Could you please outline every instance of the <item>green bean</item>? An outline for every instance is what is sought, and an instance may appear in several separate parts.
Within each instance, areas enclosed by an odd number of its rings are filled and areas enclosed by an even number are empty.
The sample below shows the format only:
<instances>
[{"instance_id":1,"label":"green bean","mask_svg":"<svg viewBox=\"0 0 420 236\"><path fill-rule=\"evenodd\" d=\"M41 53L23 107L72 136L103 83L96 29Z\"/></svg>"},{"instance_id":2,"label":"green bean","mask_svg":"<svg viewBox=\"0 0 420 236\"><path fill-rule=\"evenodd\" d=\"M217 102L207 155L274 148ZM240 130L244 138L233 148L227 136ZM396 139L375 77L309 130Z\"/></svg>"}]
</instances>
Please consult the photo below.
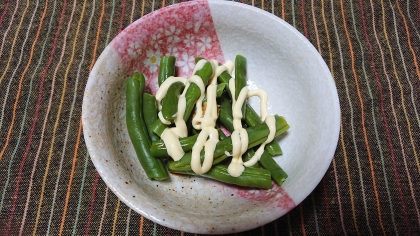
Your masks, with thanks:
<instances>
[{"instance_id":1,"label":"green bean","mask_svg":"<svg viewBox=\"0 0 420 236\"><path fill-rule=\"evenodd\" d=\"M270 171L264 169L256 168L248 168L246 167L240 176L236 177L231 176L228 172L228 166L224 165L217 165L212 167L209 171L205 173L200 175L201 176L212 179L229 184L231 184L246 187L253 187L257 188L268 189L272 187L271 175ZM189 170L180 170L173 168L169 163L168 167L169 171L175 173L193 175L197 175L193 171Z\"/></svg>"},{"instance_id":2,"label":"green bean","mask_svg":"<svg viewBox=\"0 0 420 236\"><path fill-rule=\"evenodd\" d=\"M168 77L176 75L175 74L175 62L176 60L174 56L162 56L160 60L160 64L158 78L158 85L160 86Z\"/></svg>"},{"instance_id":3,"label":"green bean","mask_svg":"<svg viewBox=\"0 0 420 236\"><path fill-rule=\"evenodd\" d=\"M259 124L263 122L259 116L255 111L249 104L250 103L246 103L247 109L246 107L245 123L249 126L254 126ZM276 140L274 140L269 143L266 144L265 149L266 151L267 149L268 153L272 155L272 156L281 155L283 154L282 150L280 146Z\"/></svg>"},{"instance_id":4,"label":"green bean","mask_svg":"<svg viewBox=\"0 0 420 236\"><path fill-rule=\"evenodd\" d=\"M222 109L220 106L219 115L218 121L226 128L231 132L233 132L234 129L233 124L233 119L231 115L226 109Z\"/></svg>"},{"instance_id":5,"label":"green bean","mask_svg":"<svg viewBox=\"0 0 420 236\"><path fill-rule=\"evenodd\" d=\"M224 97L223 96L224 92L226 87L227 87L229 86L225 83L220 83L222 84L218 84L217 87L216 94L216 98ZM207 97L205 96L203 100L203 103L207 101Z\"/></svg>"},{"instance_id":6,"label":"green bean","mask_svg":"<svg viewBox=\"0 0 420 236\"><path fill-rule=\"evenodd\" d=\"M150 153L150 140L149 140L142 112L143 98L142 94L145 86L145 79L143 74L137 72L126 80L126 120L129 136L141 164L149 179L154 180L164 180L169 177L164 165L161 161L153 157Z\"/></svg>"},{"instance_id":7,"label":"green bean","mask_svg":"<svg viewBox=\"0 0 420 236\"><path fill-rule=\"evenodd\" d=\"M188 88L185 95L186 101L186 109L184 115L184 120L188 120L188 119L191 115L196 102L200 97L201 95L201 91L199 87L194 83L191 83ZM199 76L203 81L204 85L206 86L210 78L213 74L213 65L211 62L207 61L203 66L202 68L198 69L195 73L195 75Z\"/></svg>"},{"instance_id":8,"label":"green bean","mask_svg":"<svg viewBox=\"0 0 420 236\"><path fill-rule=\"evenodd\" d=\"M186 99L186 109L184 115L184 120L187 121L190 117L195 106L196 101L198 100L201 95L201 91L199 87L194 83L191 83L187 90L185 95ZM197 70L195 74L202 78L204 84L206 85L208 82L213 73L213 67L211 62L206 62L203 67L199 70ZM168 126L164 124L159 119L152 125L151 130L159 136L163 133L163 132ZM163 103L165 99L164 97L163 101ZM175 106L176 108L177 110L177 106Z\"/></svg>"},{"instance_id":9,"label":"green bean","mask_svg":"<svg viewBox=\"0 0 420 236\"><path fill-rule=\"evenodd\" d=\"M168 128L168 125L167 125L163 123L162 123L160 119L158 119L152 124L151 129L152 131L160 137L165 129Z\"/></svg>"},{"instance_id":10,"label":"green bean","mask_svg":"<svg viewBox=\"0 0 420 236\"><path fill-rule=\"evenodd\" d=\"M159 139L159 140L153 142L150 148L150 151L153 156L157 158L167 158L168 156L167 150L165 144L163 140ZM194 135L179 139L181 146L184 151L191 151L197 139L198 135L197 133L196 135Z\"/></svg>"},{"instance_id":11,"label":"green bean","mask_svg":"<svg viewBox=\"0 0 420 236\"><path fill-rule=\"evenodd\" d=\"M143 93L143 108L142 106L143 111L145 124L148 132L149 137L152 142L157 140L160 138L152 131L151 127L152 125L158 118L157 114L158 110L155 96L147 93Z\"/></svg>"},{"instance_id":12,"label":"green bean","mask_svg":"<svg viewBox=\"0 0 420 236\"><path fill-rule=\"evenodd\" d=\"M220 83L217 85L217 89L216 96L217 98L221 97L223 94L223 93L228 86L228 84L226 83Z\"/></svg>"},{"instance_id":13,"label":"green bean","mask_svg":"<svg viewBox=\"0 0 420 236\"><path fill-rule=\"evenodd\" d=\"M252 149L248 149L242 156L242 159L244 163L250 160L255 154L255 153L254 149L250 148ZM256 163L252 166L249 167L257 168L259 167L258 163Z\"/></svg>"},{"instance_id":14,"label":"green bean","mask_svg":"<svg viewBox=\"0 0 420 236\"><path fill-rule=\"evenodd\" d=\"M218 131L220 141L221 140L223 140L227 138L227 137L223 131L219 128L217 129Z\"/></svg>"},{"instance_id":15,"label":"green bean","mask_svg":"<svg viewBox=\"0 0 420 236\"><path fill-rule=\"evenodd\" d=\"M246 58L238 54L235 58L235 99L237 100L241 91L245 86L246 88L247 78L247 62ZM242 114L242 119L245 119L246 105L246 103L244 103L241 108Z\"/></svg>"},{"instance_id":16,"label":"green bean","mask_svg":"<svg viewBox=\"0 0 420 236\"><path fill-rule=\"evenodd\" d=\"M245 118L245 122L249 127L254 126L263 122L260 117L255 111L249 104L246 100L245 105L246 103ZM282 151L279 145L276 141L277 140L273 140L273 141L267 144L265 148L270 154L274 156L277 155L281 155ZM229 83L230 78L231 80L231 76L227 71L223 71L218 78L218 82L221 83Z\"/></svg>"},{"instance_id":17,"label":"green bean","mask_svg":"<svg viewBox=\"0 0 420 236\"><path fill-rule=\"evenodd\" d=\"M157 141L152 142L150 149L151 154L155 157L161 159L167 158L168 156L167 150L164 141L161 139L155 140ZM180 144L185 153L191 151L197 139L198 135L199 134L195 134L190 136L182 138L179 138ZM226 137L223 132L219 129L217 129L219 134L220 139L225 139ZM221 137L221 134L223 134L223 137Z\"/></svg>"},{"instance_id":18,"label":"green bean","mask_svg":"<svg viewBox=\"0 0 420 236\"><path fill-rule=\"evenodd\" d=\"M274 181L279 185L283 185L282 184L288 176L284 170L280 167L270 154L266 151L264 151L259 161L260 165L271 172L271 176Z\"/></svg>"},{"instance_id":19,"label":"green bean","mask_svg":"<svg viewBox=\"0 0 420 236\"><path fill-rule=\"evenodd\" d=\"M176 117L178 110L178 103L179 97L185 87L185 84L181 82L175 82L169 86L167 93L162 102L162 108L161 112L164 119L173 122Z\"/></svg>"},{"instance_id":20,"label":"green bean","mask_svg":"<svg viewBox=\"0 0 420 236\"><path fill-rule=\"evenodd\" d=\"M222 109L226 110L227 113L231 116L233 115L232 110L232 105L230 100L224 96L222 96L218 98L217 101L219 105L220 109Z\"/></svg>"},{"instance_id":21,"label":"green bean","mask_svg":"<svg viewBox=\"0 0 420 236\"><path fill-rule=\"evenodd\" d=\"M247 101L246 106L247 106L245 115L246 119L245 118L245 123L250 126L254 126L263 122L260 117L257 113L251 106Z\"/></svg>"},{"instance_id":22,"label":"green bean","mask_svg":"<svg viewBox=\"0 0 420 236\"><path fill-rule=\"evenodd\" d=\"M248 128L246 130L248 134L248 149L256 146L264 142L270 131L268 127L265 122L264 122L256 126ZM232 152L232 144L231 137L229 137L224 140L218 142L216 146L214 154L213 165L219 163L227 158L226 152ZM191 152L188 152L179 160L171 163L171 168L174 168L182 170L190 170L191 168L190 164L191 160ZM276 132L275 137L285 132L289 127L285 119L281 116L275 115L276 123ZM204 151L202 151L200 156L202 161L204 160Z\"/></svg>"}]
</instances>

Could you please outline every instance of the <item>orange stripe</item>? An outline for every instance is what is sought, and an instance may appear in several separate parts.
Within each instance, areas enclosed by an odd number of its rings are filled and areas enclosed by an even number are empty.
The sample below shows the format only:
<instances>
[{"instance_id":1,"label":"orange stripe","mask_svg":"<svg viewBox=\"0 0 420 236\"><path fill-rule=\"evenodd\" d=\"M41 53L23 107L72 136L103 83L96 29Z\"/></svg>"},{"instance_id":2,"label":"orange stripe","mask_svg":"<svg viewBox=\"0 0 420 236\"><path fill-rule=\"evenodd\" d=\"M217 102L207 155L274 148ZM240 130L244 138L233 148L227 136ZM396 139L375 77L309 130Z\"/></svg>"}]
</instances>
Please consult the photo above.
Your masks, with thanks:
<instances>
[{"instance_id":1,"label":"orange stripe","mask_svg":"<svg viewBox=\"0 0 420 236\"><path fill-rule=\"evenodd\" d=\"M4 77L8 70L11 62L12 58L14 58L13 53L17 38L19 34L20 29L22 25L23 21L25 18L26 13L29 6L29 2L27 2L27 4L23 13L20 21L14 36L13 41L11 46L10 55L5 69L1 77L0 78L0 83L3 81Z\"/></svg>"},{"instance_id":2,"label":"orange stripe","mask_svg":"<svg viewBox=\"0 0 420 236\"><path fill-rule=\"evenodd\" d=\"M165 0L162 0L162 8L165 7Z\"/></svg>"},{"instance_id":3,"label":"orange stripe","mask_svg":"<svg viewBox=\"0 0 420 236\"><path fill-rule=\"evenodd\" d=\"M75 166L77 158L78 151L80 140L81 135L82 131L82 120L80 117L79 124L78 133L72 162L72 166L68 184L66 196L65 203L63 211L61 225L60 223L59 235L62 235L64 226L66 212L67 212L69 198L70 196L72 182L74 174Z\"/></svg>"},{"instance_id":4,"label":"orange stripe","mask_svg":"<svg viewBox=\"0 0 420 236\"><path fill-rule=\"evenodd\" d=\"M71 173L70 172L68 187L66 195L65 203L62 216L60 227L59 235L62 235L64 226L65 218L68 206L68 203L70 195L72 182L74 174L75 165L77 158L78 151L82 129L82 118L80 117L79 123L79 127L74 152ZM96 61L96 50L99 39L99 33L101 26L104 13L104 7L102 7L102 9L100 19L98 26L98 32L97 30L96 40L94 48L94 53L90 67L89 72L93 66L95 61ZM102 6L104 6L104 0L102 2ZM86 8L83 8L82 14L83 16L84 9ZM84 0L84 5L86 4L86 0Z\"/></svg>"},{"instance_id":5,"label":"orange stripe","mask_svg":"<svg viewBox=\"0 0 420 236\"><path fill-rule=\"evenodd\" d=\"M73 180L75 165L76 165L77 155L79 149L80 137L82 133L82 117L80 117L79 124L79 129L77 135L76 144L74 150L72 165L70 174L69 181L67 188L66 199L64 206L63 215L62 213L60 228L59 235L62 235L67 212L67 209L69 201L71 189L71 187ZM90 65L89 71L89 73L92 68L96 60L96 50L98 45L99 37L99 33L101 29L102 20L105 12L104 8L102 7L102 11L99 20L98 30L96 34L96 39L94 49L94 54L92 58L92 61ZM105 6L104 5L104 1L102 1L102 6ZM85 5L86 1L86 0L85 1L83 5Z\"/></svg>"},{"instance_id":6,"label":"orange stripe","mask_svg":"<svg viewBox=\"0 0 420 236\"><path fill-rule=\"evenodd\" d=\"M9 127L7 135L5 142L5 144L2 149L0 153L0 160L1 160L6 149L9 143L11 134L14 124L15 117L16 115L17 105L19 100L22 84L22 82L31 64L30 62L31 62L33 55L35 46L39 37L42 26L42 24L46 14L48 4L47 0L46 3L43 14L42 14L38 29L36 35L35 39L32 44L29 59L27 65L24 70L19 80L18 90L17 93L13 109L11 125Z\"/></svg>"},{"instance_id":7,"label":"orange stripe","mask_svg":"<svg viewBox=\"0 0 420 236\"><path fill-rule=\"evenodd\" d=\"M324 0L321 1L322 9L322 15L323 19L324 27L326 31L327 40L328 44L330 64L329 67L331 71L332 73L333 71L333 59L331 46L330 42L330 38L328 29L326 20L325 13L324 8L325 10L324 4ZM333 77L334 79L334 76Z\"/></svg>"},{"instance_id":8,"label":"orange stripe","mask_svg":"<svg viewBox=\"0 0 420 236\"><path fill-rule=\"evenodd\" d=\"M281 0L281 16L284 21L285 19L285 13L284 4L284 0Z\"/></svg>"},{"instance_id":9,"label":"orange stripe","mask_svg":"<svg viewBox=\"0 0 420 236\"><path fill-rule=\"evenodd\" d=\"M414 64L415 66L418 78L420 81L420 73L417 61L417 58L413 48L411 44L410 34L409 31L405 16L404 15L400 7L399 2L398 0L397 1L397 6L398 10L402 17L404 25L406 31L408 44L411 52L413 55Z\"/></svg>"},{"instance_id":10,"label":"orange stripe","mask_svg":"<svg viewBox=\"0 0 420 236\"><path fill-rule=\"evenodd\" d=\"M144 14L145 4L145 0L142 1L142 5L141 16L145 15Z\"/></svg>"},{"instance_id":11,"label":"orange stripe","mask_svg":"<svg viewBox=\"0 0 420 236\"><path fill-rule=\"evenodd\" d=\"M120 205L120 199L118 198L116 209L114 215L112 230L112 236L116 235L115 234L116 227L117 223L118 216Z\"/></svg>"},{"instance_id":12,"label":"orange stripe","mask_svg":"<svg viewBox=\"0 0 420 236\"><path fill-rule=\"evenodd\" d=\"M64 77L65 78L64 82L64 86L62 92L60 103L55 123L53 130L53 135L50 144L49 154L47 158L47 163L45 168L45 172L43 178L41 194L39 201L39 205L37 210L36 221L37 223L41 215L41 207L43 202L45 189L46 187L47 178L53 153L55 140L55 134L59 123L60 115L63 103L63 101L66 89L66 84L68 72L73 60L75 48L80 26L80 23L83 17L83 14L81 18L79 21L79 25L77 29L76 34L74 38L72 55ZM33 232L33 235L35 235L38 226L36 225ZM84 11L84 7L82 13L82 15ZM84 4L83 7L85 6Z\"/></svg>"},{"instance_id":13,"label":"orange stripe","mask_svg":"<svg viewBox=\"0 0 420 236\"><path fill-rule=\"evenodd\" d=\"M304 235L305 236L306 234L304 219L303 209L302 206L304 204L300 204L299 209L301 221L302 235Z\"/></svg>"},{"instance_id":14,"label":"orange stripe","mask_svg":"<svg viewBox=\"0 0 420 236\"><path fill-rule=\"evenodd\" d=\"M143 234L143 229L144 221L144 217L142 216L140 216L140 224L139 235L142 236Z\"/></svg>"},{"instance_id":15,"label":"orange stripe","mask_svg":"<svg viewBox=\"0 0 420 236\"><path fill-rule=\"evenodd\" d=\"M417 152L416 150L415 143L413 139L413 137L411 129L411 124L409 119L407 115L407 112L405 104L404 92L403 87L400 80L395 64L393 53L391 49L386 26L385 22L385 15L383 15L382 19L384 31L385 39L386 37L387 44L390 54L393 67L394 74L397 79L398 84L400 89L400 95L404 112L405 117L407 124L408 130L409 132L410 142L413 148L415 158L419 175L420 173L420 165ZM382 10L382 14L384 14L384 8L383 1L381 1Z\"/></svg>"},{"instance_id":16,"label":"orange stripe","mask_svg":"<svg viewBox=\"0 0 420 236\"><path fill-rule=\"evenodd\" d=\"M31 47L30 57L27 65L23 72L21 77L20 80L24 79L23 78L26 74L29 68L30 64L29 62L31 61L33 56L34 48L38 39L44 18L45 17L48 6L48 0L46 2L46 3L43 14L42 14L38 30L34 42ZM35 222L34 233L36 233L36 229L38 225L38 218L36 218ZM0 155L0 160L3 153L3 149L2 152ZM12 120L12 124L13 126L13 122L14 118ZM15 111L13 114L13 116L15 115ZM8 137L7 139L7 144L8 142ZM39 207L41 207L40 205Z\"/></svg>"},{"instance_id":17,"label":"orange stripe","mask_svg":"<svg viewBox=\"0 0 420 236\"><path fill-rule=\"evenodd\" d=\"M357 91L358 97L360 102L361 110L361 120L364 139L366 147L371 171L371 175L374 191L377 207L379 222L383 233L385 234L385 231L382 220L381 211L379 200L375 177L373 164L372 157L370 150L370 147L368 141L366 128L365 123L364 106L362 97L360 91L357 74L355 68L354 52L353 50L351 41L347 27L345 18L343 5L343 1L341 0L340 3L341 11L343 20L343 24L349 46L351 58L351 65Z\"/></svg>"},{"instance_id":18,"label":"orange stripe","mask_svg":"<svg viewBox=\"0 0 420 236\"><path fill-rule=\"evenodd\" d=\"M99 19L98 28L97 32L96 37L95 45L94 46L92 60L89 69L90 72L92 68L93 67L96 60L96 55L98 43L99 42L100 30L103 18L105 11L105 7L104 9L105 4L104 0L102 0L102 9L101 14Z\"/></svg>"},{"instance_id":19,"label":"orange stripe","mask_svg":"<svg viewBox=\"0 0 420 236\"><path fill-rule=\"evenodd\" d=\"M349 185L349 191L350 199L352 210L353 221L356 227L356 230L358 235L360 234L357 227L356 214L355 210L354 197L353 193L348 162L348 158L346 148L344 141L344 131L342 121L340 121L340 142L343 150L344 162L345 163L347 180ZM326 20L325 13L324 8L325 10L324 1L324 0L321 1L322 10L322 14L323 22L327 38L330 65L329 67L333 78L335 78L334 72L332 52L329 33ZM340 219L342 224L343 230L344 228L344 224L345 222L342 215L342 211L340 211ZM340 210L341 209L341 205L339 205ZM334 174L337 175L337 173Z\"/></svg>"}]
</instances>

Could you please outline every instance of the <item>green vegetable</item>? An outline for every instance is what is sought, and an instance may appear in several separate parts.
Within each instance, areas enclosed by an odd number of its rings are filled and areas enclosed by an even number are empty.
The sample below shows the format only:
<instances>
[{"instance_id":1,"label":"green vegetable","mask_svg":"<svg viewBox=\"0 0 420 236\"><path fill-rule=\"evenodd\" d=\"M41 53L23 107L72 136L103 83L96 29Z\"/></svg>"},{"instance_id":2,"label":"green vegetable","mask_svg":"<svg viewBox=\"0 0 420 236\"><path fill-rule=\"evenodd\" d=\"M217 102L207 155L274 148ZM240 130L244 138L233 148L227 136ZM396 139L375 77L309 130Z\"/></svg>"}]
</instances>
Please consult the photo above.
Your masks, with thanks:
<instances>
[{"instance_id":1,"label":"green vegetable","mask_svg":"<svg viewBox=\"0 0 420 236\"><path fill-rule=\"evenodd\" d=\"M168 156L167 150L165 144L163 140L160 139L154 142L153 142L150 148L150 151L153 156L157 158L167 158ZM181 146L184 151L191 151L197 139L198 135L197 133L196 135L194 135L179 139Z\"/></svg>"},{"instance_id":2,"label":"green vegetable","mask_svg":"<svg viewBox=\"0 0 420 236\"><path fill-rule=\"evenodd\" d=\"M263 122L260 117L255 111L249 104L248 102L244 102L245 106L246 106L245 110L245 114L244 119L245 117L245 123L249 126L254 126ZM277 155L281 155L282 151L278 143L274 140L273 141L267 144L265 148L270 154L274 156ZM219 75L218 80L219 83L229 83L229 81L232 77L226 70Z\"/></svg>"},{"instance_id":3,"label":"green vegetable","mask_svg":"<svg viewBox=\"0 0 420 236\"><path fill-rule=\"evenodd\" d=\"M221 83L217 85L217 89L216 96L217 98L222 97L223 93L224 92L227 87L228 89L228 84L226 83Z\"/></svg>"},{"instance_id":4,"label":"green vegetable","mask_svg":"<svg viewBox=\"0 0 420 236\"><path fill-rule=\"evenodd\" d=\"M264 151L259 161L260 165L271 172L271 176L274 181L279 185L283 185L282 184L288 176L284 170L280 167L270 154L266 151Z\"/></svg>"},{"instance_id":5,"label":"green vegetable","mask_svg":"<svg viewBox=\"0 0 420 236\"><path fill-rule=\"evenodd\" d=\"M218 119L221 124L231 132L233 132L234 129L233 124L233 118L232 116L227 110L220 107L219 113L219 117Z\"/></svg>"},{"instance_id":6,"label":"green vegetable","mask_svg":"<svg viewBox=\"0 0 420 236\"><path fill-rule=\"evenodd\" d=\"M194 83L191 83L188 88L185 95L186 101L186 107L184 115L184 120L187 121L190 117L195 106L196 101L198 100L201 95L201 91L199 87ZM201 69L197 70L195 74L196 75L197 75L202 79L204 84L207 85L208 82L213 73L213 66L211 62L206 62ZM158 119L151 127L152 131L158 135L160 137L163 132L168 126L164 124ZM165 97L162 102L166 101L166 95ZM177 111L177 106L174 106L176 109ZM163 106L162 104L162 108L163 110ZM163 112L162 110L162 114L163 116Z\"/></svg>"},{"instance_id":7,"label":"green vegetable","mask_svg":"<svg viewBox=\"0 0 420 236\"><path fill-rule=\"evenodd\" d=\"M241 91L245 86L246 88L247 78L247 62L246 58L240 55L237 55L235 59L235 99L237 100ZM244 103L241 108L242 114L242 119L245 119L246 105L246 103Z\"/></svg>"},{"instance_id":8,"label":"green vegetable","mask_svg":"<svg viewBox=\"0 0 420 236\"><path fill-rule=\"evenodd\" d=\"M181 82L175 82L170 85L166 94L162 102L162 115L165 120L173 122L178 112L178 103L179 97L185 87L185 84Z\"/></svg>"},{"instance_id":9,"label":"green vegetable","mask_svg":"<svg viewBox=\"0 0 420 236\"><path fill-rule=\"evenodd\" d=\"M150 153L150 141L147 132L142 112L143 98L142 94L145 86L145 79L143 74L137 72L126 80L126 122L129 135L134 148L141 164L149 179L154 180L164 180L169 177L164 165L161 161L153 157Z\"/></svg>"},{"instance_id":10,"label":"green vegetable","mask_svg":"<svg viewBox=\"0 0 420 236\"><path fill-rule=\"evenodd\" d=\"M175 74L175 62L176 60L174 56L163 56L160 60L160 65L158 77L158 85L160 86L168 77L176 75Z\"/></svg>"},{"instance_id":11,"label":"green vegetable","mask_svg":"<svg viewBox=\"0 0 420 236\"><path fill-rule=\"evenodd\" d=\"M254 149L249 149L242 155L242 159L244 163L250 160L255 154L255 153ZM256 163L252 166L250 167L257 168L259 167L258 163Z\"/></svg>"},{"instance_id":12,"label":"green vegetable","mask_svg":"<svg viewBox=\"0 0 420 236\"><path fill-rule=\"evenodd\" d=\"M151 129L152 131L160 137L165 129L168 127L166 124L162 123L160 119L158 119L152 124Z\"/></svg>"},{"instance_id":13,"label":"green vegetable","mask_svg":"<svg viewBox=\"0 0 420 236\"><path fill-rule=\"evenodd\" d=\"M184 115L184 120L188 120L188 119L191 115L196 102L200 97L201 95L201 91L199 87L194 83L191 83L188 88L185 95L186 99L186 109ZM202 80L205 86L206 86L209 80L213 74L213 66L211 62L207 61L203 66L203 67L195 72L195 75L199 76Z\"/></svg>"},{"instance_id":14,"label":"green vegetable","mask_svg":"<svg viewBox=\"0 0 420 236\"><path fill-rule=\"evenodd\" d=\"M264 122L256 126L248 128L246 130L248 134L248 149L256 146L264 142L270 131L267 125ZM213 165L219 163L227 158L226 152L232 152L232 144L231 137L227 137L227 138L217 143L214 154ZM180 160L172 162L170 165L172 169L185 170L191 170L190 161L191 163L191 152L187 152ZM285 132L289 127L286 121L282 116L275 115L276 123L276 136L277 136ZM200 156L202 161L204 160L204 151L202 151Z\"/></svg>"},{"instance_id":15,"label":"green vegetable","mask_svg":"<svg viewBox=\"0 0 420 236\"><path fill-rule=\"evenodd\" d=\"M151 127L152 125L158 118L157 114L158 110L155 96L147 93L143 93L143 105L142 109L143 111L145 124L148 132L149 137L152 142L160 139L159 138L152 130Z\"/></svg>"},{"instance_id":16,"label":"green vegetable","mask_svg":"<svg viewBox=\"0 0 420 236\"><path fill-rule=\"evenodd\" d=\"M269 170L262 169L258 168L249 168L245 167L245 168L241 175L237 177L232 176L227 172L228 166L224 165L215 165L206 173L199 175L204 177L214 179L225 183L232 184L240 186L249 187L268 189L272 187L271 174ZM189 170L180 170L173 167L170 162L168 166L169 171L175 173L193 175L197 175L193 171Z\"/></svg>"}]
</instances>

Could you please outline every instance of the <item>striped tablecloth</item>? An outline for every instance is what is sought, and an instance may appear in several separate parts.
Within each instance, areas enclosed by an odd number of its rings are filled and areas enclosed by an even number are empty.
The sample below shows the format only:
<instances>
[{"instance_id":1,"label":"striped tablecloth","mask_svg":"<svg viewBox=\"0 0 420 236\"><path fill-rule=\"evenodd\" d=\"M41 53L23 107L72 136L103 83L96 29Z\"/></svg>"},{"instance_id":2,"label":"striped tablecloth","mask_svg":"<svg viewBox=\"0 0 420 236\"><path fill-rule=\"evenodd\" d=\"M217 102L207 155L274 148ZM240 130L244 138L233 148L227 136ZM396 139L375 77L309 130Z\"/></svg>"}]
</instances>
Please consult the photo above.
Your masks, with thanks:
<instances>
[{"instance_id":1,"label":"striped tablecloth","mask_svg":"<svg viewBox=\"0 0 420 236\"><path fill-rule=\"evenodd\" d=\"M20 1L2 0L0 6L0 235L185 235L189 234L164 227L147 220L126 206L109 190L95 170L84 143L81 120L81 105L89 72L98 56L109 42L123 29L135 20L152 11L174 3L170 1L140 0L25 0ZM244 3L261 8L284 19L305 35L320 52L330 69L337 86L340 101L342 125L336 153L328 171L319 185L304 201L288 214L262 227L236 235L357 235L420 235L420 229L420 67L420 1L360 0L295 0L257 1L252 0Z\"/></svg>"}]
</instances>

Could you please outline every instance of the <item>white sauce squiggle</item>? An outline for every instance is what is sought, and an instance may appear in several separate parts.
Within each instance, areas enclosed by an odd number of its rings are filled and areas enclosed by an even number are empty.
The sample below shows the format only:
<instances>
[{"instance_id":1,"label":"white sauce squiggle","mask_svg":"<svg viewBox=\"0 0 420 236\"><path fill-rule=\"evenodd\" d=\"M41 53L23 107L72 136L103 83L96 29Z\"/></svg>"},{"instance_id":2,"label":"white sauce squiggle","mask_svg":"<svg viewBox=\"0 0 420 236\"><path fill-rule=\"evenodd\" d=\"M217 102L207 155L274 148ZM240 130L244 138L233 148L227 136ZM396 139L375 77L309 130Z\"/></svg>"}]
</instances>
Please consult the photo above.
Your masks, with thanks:
<instances>
[{"instance_id":1,"label":"white sauce squiggle","mask_svg":"<svg viewBox=\"0 0 420 236\"><path fill-rule=\"evenodd\" d=\"M170 122L164 119L161 113L161 101L165 96L170 85L180 81L186 85L183 92L179 97L178 110L174 121L175 127L165 129L161 136L166 146L169 155L176 161L180 159L185 154L179 142L179 137L186 137L188 133L187 127L183 117L185 112L186 106L185 94L190 83L195 83L200 89L201 95L196 104L196 113L192 121L193 128L201 131L198 136L197 140L192 149L191 168L195 173L200 174L206 173L212 166L215 148L219 140L219 136L216 128L216 121L218 118L216 95L217 89L217 77L226 70L230 75L233 70L233 62L229 61L220 66L218 62L214 60L213 62L214 73L206 90L202 80L199 76L193 75L188 79L181 77L170 77L162 83L156 95L159 111L159 119L166 124L170 124ZM240 92L237 101L232 95L232 104L233 122L234 130L231 135L232 145L232 154L226 153L227 156L232 156L232 160L228 168L228 173L232 176L236 177L241 175L244 170L244 166L248 167L254 165L260 158L264 150L265 145L273 140L276 132L275 119L273 115L268 115L267 106L267 94L264 90L260 89L250 91L245 86ZM262 120L265 121L270 131L266 141L262 144L251 159L244 163L241 156L248 150L248 135L241 122L242 116L241 108L246 100L246 99L252 96L258 96L260 99L260 115ZM200 60L194 69L193 74L204 66L207 60ZM235 83L233 77L229 82L229 88L232 94L235 94ZM200 154L204 147L205 158L201 164ZM203 115L203 103L204 95L206 95L206 107Z\"/></svg>"}]
</instances>

